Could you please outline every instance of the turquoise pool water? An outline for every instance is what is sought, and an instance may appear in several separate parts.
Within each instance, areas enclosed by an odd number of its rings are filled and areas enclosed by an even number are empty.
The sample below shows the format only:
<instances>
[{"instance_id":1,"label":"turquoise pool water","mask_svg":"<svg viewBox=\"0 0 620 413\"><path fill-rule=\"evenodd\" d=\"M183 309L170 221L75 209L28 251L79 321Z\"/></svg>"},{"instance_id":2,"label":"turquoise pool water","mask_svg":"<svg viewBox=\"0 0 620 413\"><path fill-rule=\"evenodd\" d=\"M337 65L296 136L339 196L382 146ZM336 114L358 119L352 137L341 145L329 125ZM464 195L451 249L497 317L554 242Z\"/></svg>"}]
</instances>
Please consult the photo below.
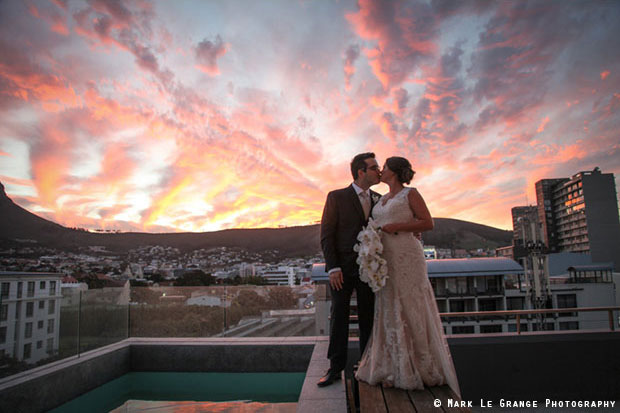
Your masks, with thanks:
<instances>
[{"instance_id":1,"label":"turquoise pool water","mask_svg":"<svg viewBox=\"0 0 620 413\"><path fill-rule=\"evenodd\" d=\"M243 400L272 403L297 402L306 373L211 373L131 372L107 383L49 412L56 413L84 413L108 412L122 405L128 400L187 401L224 401Z\"/></svg>"}]
</instances>

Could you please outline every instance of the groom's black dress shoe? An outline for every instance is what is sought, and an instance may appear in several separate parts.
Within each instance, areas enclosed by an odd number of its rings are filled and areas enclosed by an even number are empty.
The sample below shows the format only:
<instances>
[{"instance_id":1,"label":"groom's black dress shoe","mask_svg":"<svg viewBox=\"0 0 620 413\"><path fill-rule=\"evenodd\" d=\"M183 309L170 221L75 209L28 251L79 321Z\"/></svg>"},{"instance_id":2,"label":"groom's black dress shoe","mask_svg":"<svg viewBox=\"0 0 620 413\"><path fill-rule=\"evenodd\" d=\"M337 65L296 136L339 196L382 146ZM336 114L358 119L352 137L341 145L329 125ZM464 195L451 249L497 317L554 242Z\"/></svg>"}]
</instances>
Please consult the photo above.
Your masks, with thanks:
<instances>
[{"instance_id":1,"label":"groom's black dress shoe","mask_svg":"<svg viewBox=\"0 0 620 413\"><path fill-rule=\"evenodd\" d=\"M324 387L328 386L341 379L341 373L340 371L336 372L330 369L325 376L324 376L317 382L317 386L320 387Z\"/></svg>"}]
</instances>

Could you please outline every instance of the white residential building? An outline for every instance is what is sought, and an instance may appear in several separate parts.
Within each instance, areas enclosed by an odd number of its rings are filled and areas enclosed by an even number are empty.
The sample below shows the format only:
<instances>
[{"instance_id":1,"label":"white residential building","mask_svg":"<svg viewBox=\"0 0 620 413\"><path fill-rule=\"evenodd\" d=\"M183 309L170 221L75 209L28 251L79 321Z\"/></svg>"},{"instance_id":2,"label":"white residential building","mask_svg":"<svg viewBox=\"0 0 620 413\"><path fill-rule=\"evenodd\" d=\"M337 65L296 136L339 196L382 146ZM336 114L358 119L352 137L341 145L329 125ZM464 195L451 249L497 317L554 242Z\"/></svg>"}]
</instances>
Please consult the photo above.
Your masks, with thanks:
<instances>
[{"instance_id":1,"label":"white residential building","mask_svg":"<svg viewBox=\"0 0 620 413\"><path fill-rule=\"evenodd\" d=\"M59 340L60 305L62 300L61 287L61 280L64 274L54 273L0 272L1 293L0 300L0 355L6 355L31 364L55 354L58 350Z\"/></svg>"},{"instance_id":2,"label":"white residential building","mask_svg":"<svg viewBox=\"0 0 620 413\"><path fill-rule=\"evenodd\" d=\"M281 266L277 267L267 267L262 270L258 275L266 278L269 285L287 285L291 287L295 285L295 272L294 268L286 266Z\"/></svg>"}]
</instances>

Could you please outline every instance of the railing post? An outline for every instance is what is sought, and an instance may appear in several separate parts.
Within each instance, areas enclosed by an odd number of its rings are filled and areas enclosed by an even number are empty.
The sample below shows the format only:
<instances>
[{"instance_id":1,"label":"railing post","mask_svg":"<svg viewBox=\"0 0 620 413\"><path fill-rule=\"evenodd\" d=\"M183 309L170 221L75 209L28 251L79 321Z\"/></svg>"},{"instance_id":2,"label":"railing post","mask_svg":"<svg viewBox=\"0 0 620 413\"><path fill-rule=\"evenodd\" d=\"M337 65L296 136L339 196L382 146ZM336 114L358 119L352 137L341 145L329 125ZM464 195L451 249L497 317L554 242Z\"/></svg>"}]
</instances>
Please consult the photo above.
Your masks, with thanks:
<instances>
[{"instance_id":1,"label":"railing post","mask_svg":"<svg viewBox=\"0 0 620 413\"><path fill-rule=\"evenodd\" d=\"M608 312L609 318L609 322L610 330L613 331L615 330L615 325L614 321L613 310L609 310Z\"/></svg>"},{"instance_id":2,"label":"railing post","mask_svg":"<svg viewBox=\"0 0 620 413\"><path fill-rule=\"evenodd\" d=\"M521 332L520 321L520 314L517 314L516 317L517 329L517 333L519 336Z\"/></svg>"},{"instance_id":3,"label":"railing post","mask_svg":"<svg viewBox=\"0 0 620 413\"><path fill-rule=\"evenodd\" d=\"M77 353L78 359L80 356L80 332L81 312L82 291L80 288L79 293L78 309L77 336Z\"/></svg>"}]
</instances>

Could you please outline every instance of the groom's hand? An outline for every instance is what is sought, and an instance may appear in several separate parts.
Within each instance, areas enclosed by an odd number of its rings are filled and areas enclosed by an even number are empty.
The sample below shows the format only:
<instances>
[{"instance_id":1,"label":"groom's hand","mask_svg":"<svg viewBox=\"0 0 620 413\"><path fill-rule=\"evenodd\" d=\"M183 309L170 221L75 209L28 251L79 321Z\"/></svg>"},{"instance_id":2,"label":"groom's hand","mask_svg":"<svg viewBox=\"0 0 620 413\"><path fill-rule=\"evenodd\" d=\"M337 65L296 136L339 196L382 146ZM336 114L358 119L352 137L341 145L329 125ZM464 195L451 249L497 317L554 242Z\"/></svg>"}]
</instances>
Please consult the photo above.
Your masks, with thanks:
<instances>
[{"instance_id":1,"label":"groom's hand","mask_svg":"<svg viewBox=\"0 0 620 413\"><path fill-rule=\"evenodd\" d=\"M329 274L329 281L331 286L334 290L338 291L342 289L343 281L343 275L342 271L334 271Z\"/></svg>"}]
</instances>

